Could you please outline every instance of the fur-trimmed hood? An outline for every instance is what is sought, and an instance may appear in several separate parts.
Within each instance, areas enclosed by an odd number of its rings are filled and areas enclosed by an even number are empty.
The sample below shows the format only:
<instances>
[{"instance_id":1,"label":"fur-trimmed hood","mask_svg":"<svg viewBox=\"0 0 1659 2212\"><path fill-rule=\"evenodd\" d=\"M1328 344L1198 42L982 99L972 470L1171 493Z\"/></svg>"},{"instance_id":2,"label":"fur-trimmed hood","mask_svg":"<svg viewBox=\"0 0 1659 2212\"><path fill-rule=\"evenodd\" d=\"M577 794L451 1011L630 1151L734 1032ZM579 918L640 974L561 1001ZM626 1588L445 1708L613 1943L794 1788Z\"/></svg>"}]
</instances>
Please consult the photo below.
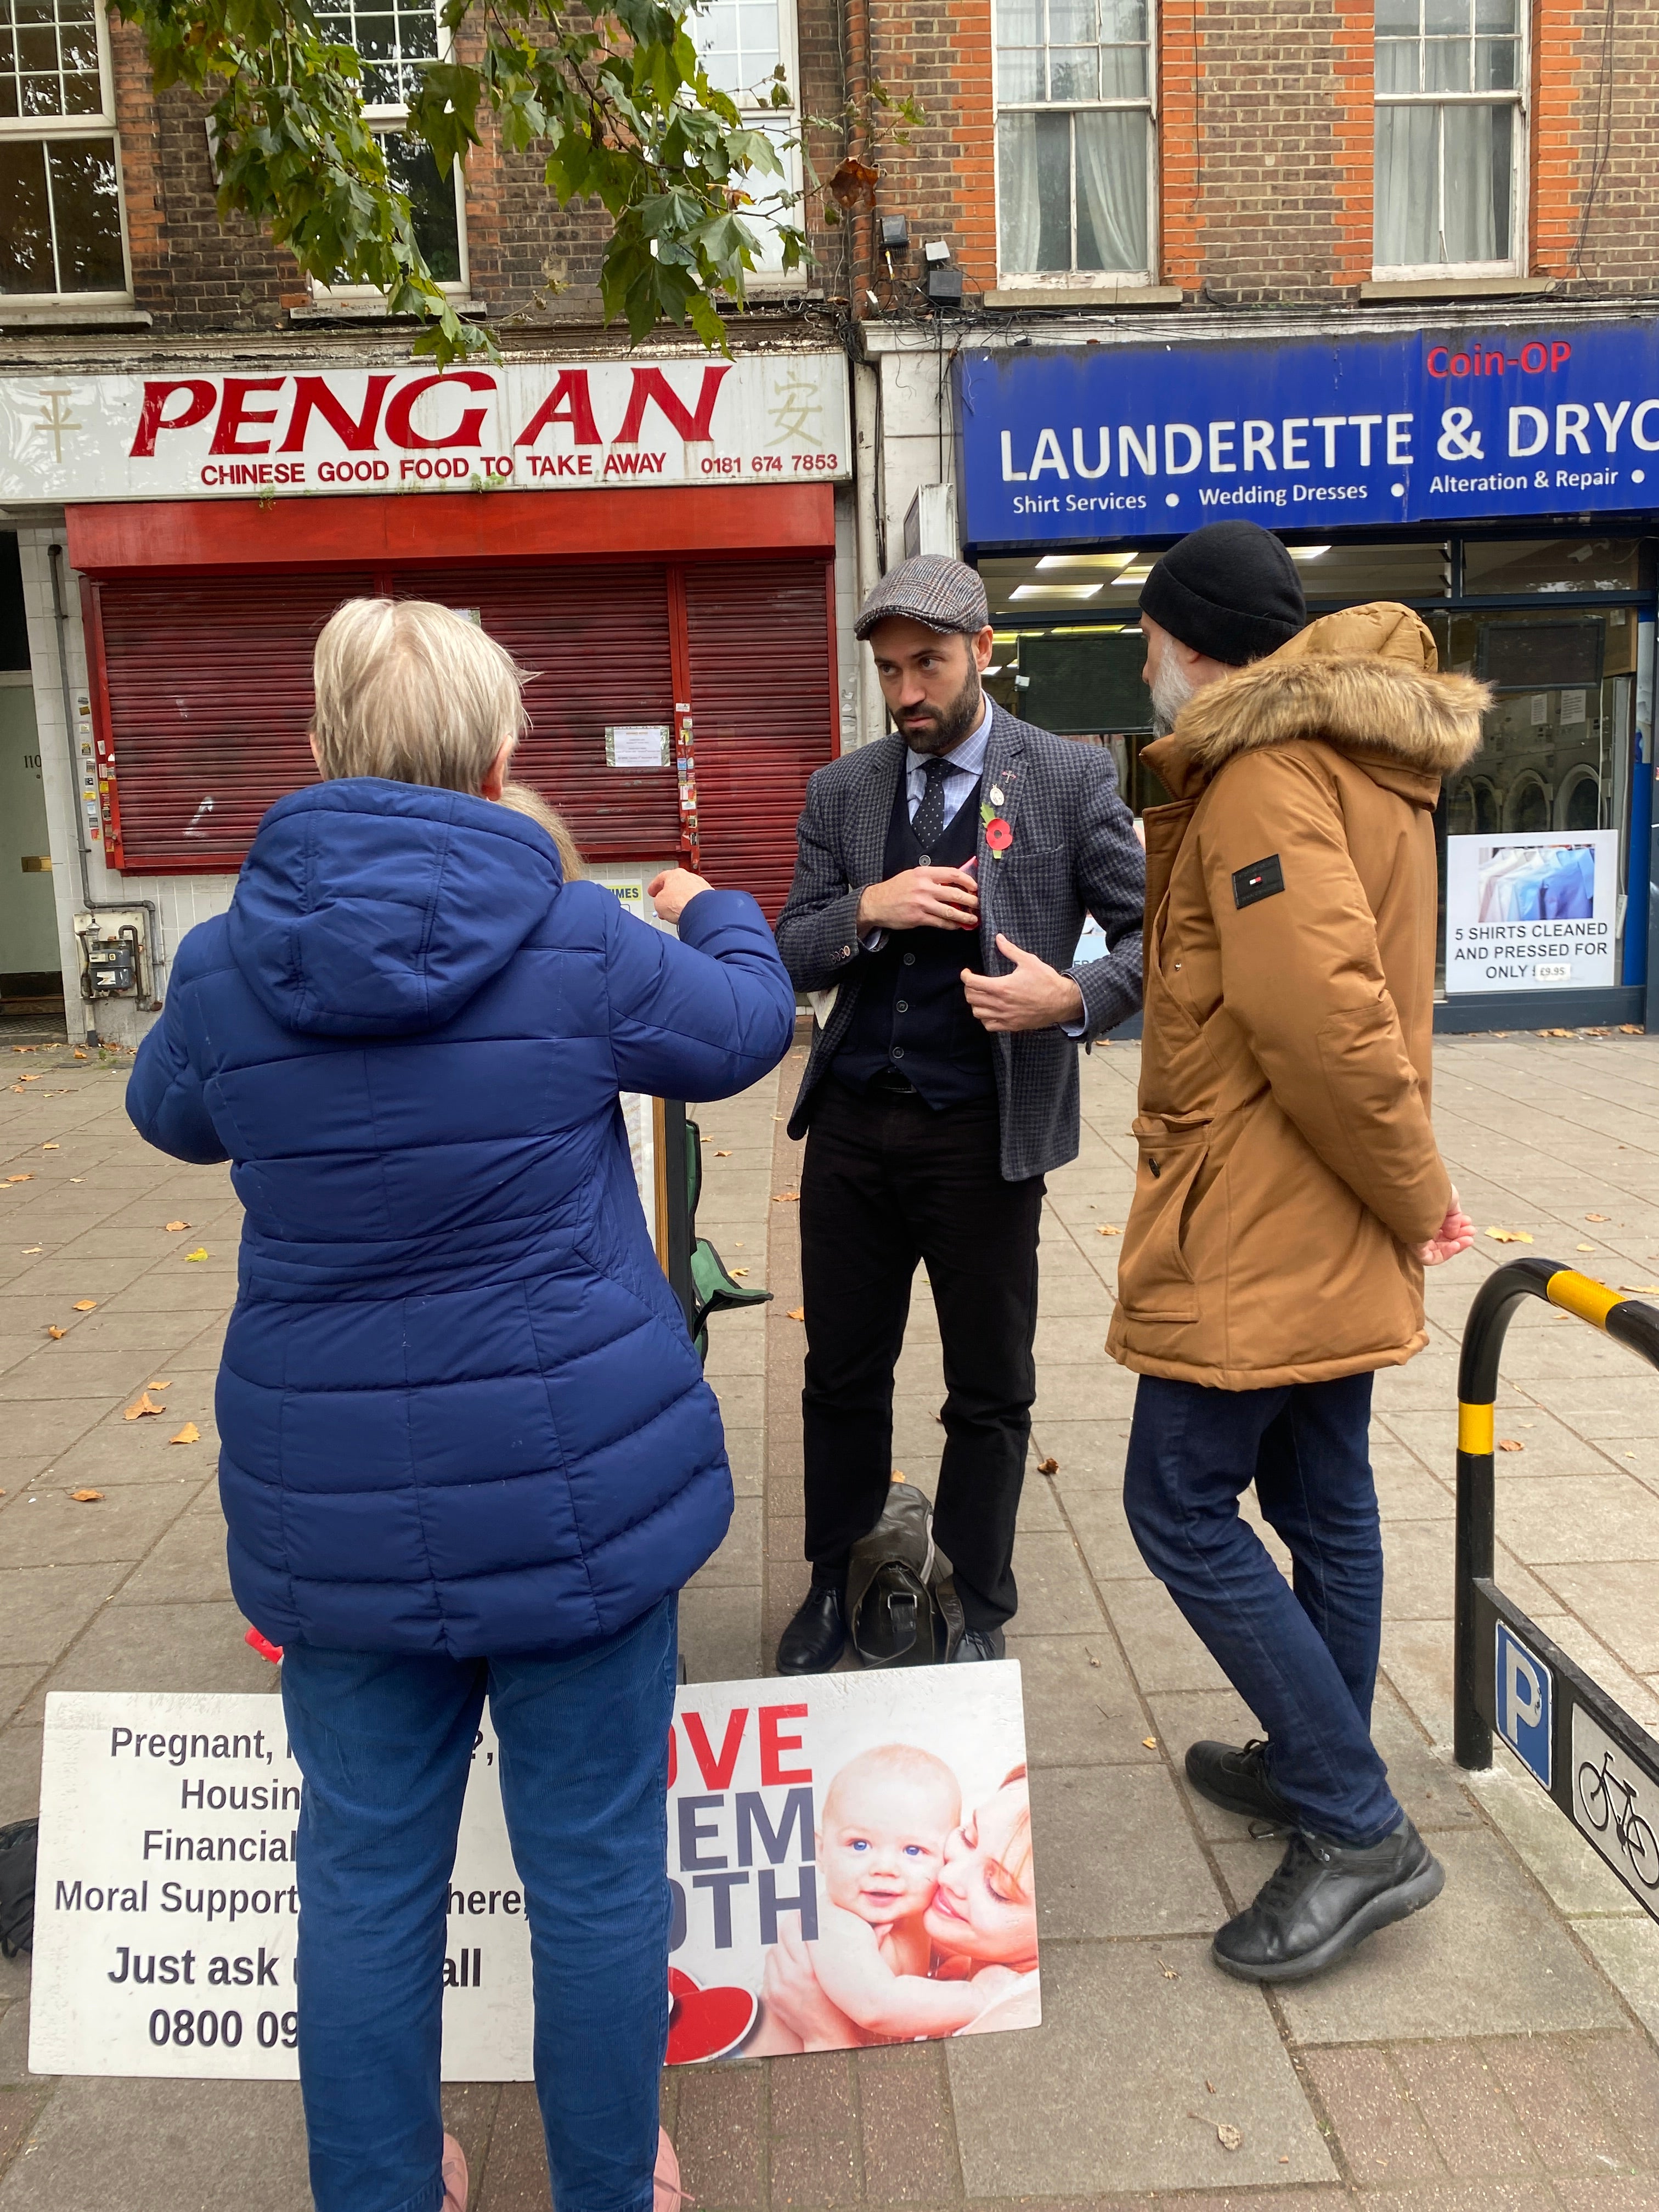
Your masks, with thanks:
<instances>
[{"instance_id":1,"label":"fur-trimmed hood","mask_svg":"<svg viewBox=\"0 0 1659 2212\"><path fill-rule=\"evenodd\" d=\"M1434 783L1426 802L1432 805L1440 777L1463 766L1482 742L1481 716L1492 696L1486 686L1465 675L1438 672L1437 647L1425 623L1403 605L1374 603L1317 619L1277 652L1198 693L1181 712L1171 738L1156 750L1180 756L1168 763L1188 792L1240 753L1310 738L1328 744L1390 782ZM1161 761L1150 763L1175 788Z\"/></svg>"}]
</instances>

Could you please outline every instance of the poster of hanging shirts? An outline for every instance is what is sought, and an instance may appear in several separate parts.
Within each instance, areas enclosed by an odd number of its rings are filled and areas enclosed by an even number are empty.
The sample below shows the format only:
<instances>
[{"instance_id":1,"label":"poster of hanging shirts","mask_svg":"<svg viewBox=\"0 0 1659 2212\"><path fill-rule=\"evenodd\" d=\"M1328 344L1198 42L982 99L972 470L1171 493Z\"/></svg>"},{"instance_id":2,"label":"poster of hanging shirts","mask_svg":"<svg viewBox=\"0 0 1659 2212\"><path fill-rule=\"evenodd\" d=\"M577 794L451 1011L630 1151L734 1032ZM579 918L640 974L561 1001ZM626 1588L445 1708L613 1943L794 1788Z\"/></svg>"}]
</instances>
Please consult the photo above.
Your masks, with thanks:
<instances>
[{"instance_id":1,"label":"poster of hanging shirts","mask_svg":"<svg viewBox=\"0 0 1659 2212\"><path fill-rule=\"evenodd\" d=\"M1614 985L1617 981L1617 835L1611 829L1565 833L1515 832L1452 836L1448 840L1446 988L1448 994Z\"/></svg>"}]
</instances>

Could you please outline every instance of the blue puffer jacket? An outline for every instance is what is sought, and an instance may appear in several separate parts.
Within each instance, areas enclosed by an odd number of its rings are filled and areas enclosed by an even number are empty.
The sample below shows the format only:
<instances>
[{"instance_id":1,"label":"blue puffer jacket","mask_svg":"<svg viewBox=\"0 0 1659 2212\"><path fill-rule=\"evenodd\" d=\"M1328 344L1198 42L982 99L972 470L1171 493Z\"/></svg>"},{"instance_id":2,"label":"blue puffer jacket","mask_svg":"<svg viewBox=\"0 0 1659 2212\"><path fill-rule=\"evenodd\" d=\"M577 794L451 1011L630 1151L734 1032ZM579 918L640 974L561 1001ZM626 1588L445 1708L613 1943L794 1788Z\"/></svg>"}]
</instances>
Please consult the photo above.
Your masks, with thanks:
<instances>
[{"instance_id":1,"label":"blue puffer jacket","mask_svg":"<svg viewBox=\"0 0 1659 2212\"><path fill-rule=\"evenodd\" d=\"M679 942L633 919L598 884L563 884L551 841L531 821L483 799L379 780L345 780L290 795L264 817L228 915L193 928L177 950L164 1017L143 1043L126 1097L132 1121L151 1144L197 1164L228 1159L245 1212L239 1283L216 1392L232 1588L245 1614L274 1642L460 1656L568 1649L616 1633L685 1581L718 1547L731 1518L732 1489L719 1413L645 1229L617 1099L619 1090L705 1100L736 1093L779 1063L793 1035L793 994L760 910L744 892L704 892L684 911Z\"/></svg>"}]
</instances>

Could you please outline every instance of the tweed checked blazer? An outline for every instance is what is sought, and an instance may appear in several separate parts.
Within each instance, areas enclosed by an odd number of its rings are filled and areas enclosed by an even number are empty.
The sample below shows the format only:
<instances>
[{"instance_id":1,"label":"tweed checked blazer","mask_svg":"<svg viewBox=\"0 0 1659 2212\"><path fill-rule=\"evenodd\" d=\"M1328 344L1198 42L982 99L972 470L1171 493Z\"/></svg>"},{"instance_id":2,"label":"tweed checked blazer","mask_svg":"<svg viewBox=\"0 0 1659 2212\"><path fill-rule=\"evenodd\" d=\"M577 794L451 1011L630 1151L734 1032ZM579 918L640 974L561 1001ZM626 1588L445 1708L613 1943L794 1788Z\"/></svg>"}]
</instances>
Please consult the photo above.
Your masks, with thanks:
<instances>
[{"instance_id":1,"label":"tweed checked blazer","mask_svg":"<svg viewBox=\"0 0 1659 2212\"><path fill-rule=\"evenodd\" d=\"M997 933L1074 978L1084 995L1085 1041L1093 1041L1138 1011L1141 1001L1145 860L1108 750L1048 734L993 707L981 791L1012 829L1012 842L999 859L978 836L981 955L987 973L1008 973L1012 964L995 949ZM869 961L860 944L855 919L860 891L882 878L885 838L908 748L892 733L822 767L811 776L799 828L798 863L790 894L775 930L791 979L805 993L835 991L834 1004L818 1026L788 1127L796 1139L809 1127L814 1096L848 1030ZM1077 1041L1054 1028L995 1036L1002 1176L1012 1182L1045 1173L1076 1157L1080 1133ZM1107 957L1072 966L1086 913L1098 920L1109 947Z\"/></svg>"}]
</instances>

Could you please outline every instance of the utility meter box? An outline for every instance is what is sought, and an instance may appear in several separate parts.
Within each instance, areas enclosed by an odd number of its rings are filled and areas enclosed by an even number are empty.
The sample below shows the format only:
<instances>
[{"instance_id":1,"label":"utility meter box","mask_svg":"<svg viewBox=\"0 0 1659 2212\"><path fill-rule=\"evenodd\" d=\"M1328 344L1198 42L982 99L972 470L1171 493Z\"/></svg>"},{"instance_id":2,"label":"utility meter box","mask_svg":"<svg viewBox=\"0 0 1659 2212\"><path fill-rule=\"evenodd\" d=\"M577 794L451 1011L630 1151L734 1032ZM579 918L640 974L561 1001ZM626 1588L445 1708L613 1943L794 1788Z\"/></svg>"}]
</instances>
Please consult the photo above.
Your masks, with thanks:
<instances>
[{"instance_id":1,"label":"utility meter box","mask_svg":"<svg viewBox=\"0 0 1659 2212\"><path fill-rule=\"evenodd\" d=\"M81 954L81 995L88 1003L125 995L136 998L142 1003L154 997L150 986L149 948L146 942L143 909L107 909L94 915L82 913L74 917L73 927Z\"/></svg>"}]
</instances>

